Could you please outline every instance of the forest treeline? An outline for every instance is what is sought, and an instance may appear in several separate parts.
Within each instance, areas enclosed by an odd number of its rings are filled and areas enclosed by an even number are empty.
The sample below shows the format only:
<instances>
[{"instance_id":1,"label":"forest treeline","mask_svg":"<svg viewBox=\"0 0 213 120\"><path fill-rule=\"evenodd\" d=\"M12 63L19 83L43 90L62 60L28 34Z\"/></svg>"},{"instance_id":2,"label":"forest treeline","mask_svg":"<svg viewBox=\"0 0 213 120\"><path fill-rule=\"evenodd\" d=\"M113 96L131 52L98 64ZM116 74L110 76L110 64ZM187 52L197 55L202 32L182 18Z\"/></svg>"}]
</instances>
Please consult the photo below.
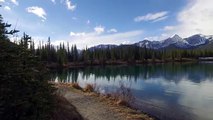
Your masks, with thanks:
<instances>
[{"instance_id":1,"label":"forest treeline","mask_svg":"<svg viewBox=\"0 0 213 120\"><path fill-rule=\"evenodd\" d=\"M105 64L109 64L130 63L137 63L158 62L181 62L193 60L197 60L200 57L206 57L213 56L213 50L211 49L180 49L170 48L157 50L151 49L145 48L147 47L142 48L134 45L123 45L115 47L110 47L99 49L101 48L87 48L82 50L78 50L76 46L77 45L71 45L68 43L62 43L58 46L51 45L51 41L49 37L47 43L48 44L39 44L38 48L35 48L33 42L31 43L30 48L33 53L34 54L39 57L41 61L45 61L48 63L57 63L60 65L66 65L70 63L73 65L81 63L82 64L92 64L90 65L98 64L96 65Z\"/></svg>"}]
</instances>

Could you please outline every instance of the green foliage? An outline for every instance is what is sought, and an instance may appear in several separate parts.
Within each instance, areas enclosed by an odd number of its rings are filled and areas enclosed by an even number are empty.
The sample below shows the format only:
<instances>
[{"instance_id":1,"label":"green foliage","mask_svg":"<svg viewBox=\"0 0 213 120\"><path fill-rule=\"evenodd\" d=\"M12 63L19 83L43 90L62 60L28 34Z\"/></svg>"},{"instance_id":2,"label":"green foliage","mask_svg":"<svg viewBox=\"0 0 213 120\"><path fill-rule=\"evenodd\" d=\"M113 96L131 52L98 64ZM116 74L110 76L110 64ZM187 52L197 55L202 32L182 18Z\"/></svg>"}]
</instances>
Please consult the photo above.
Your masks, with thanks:
<instances>
[{"instance_id":1,"label":"green foliage","mask_svg":"<svg viewBox=\"0 0 213 120\"><path fill-rule=\"evenodd\" d=\"M39 44L38 49L35 49L35 47L33 47L34 45L34 41L33 43L32 41L32 48L34 48L33 51L35 51L35 53L39 58L42 62L43 61L50 63L57 63L61 66L62 66L68 63L69 62L77 62L79 60L78 51L76 45L72 45L70 50L70 47L68 42L66 48L64 43L63 43L56 47L52 45L51 46L51 41L49 36L47 44L41 44L40 42L40 46Z\"/></svg>"},{"instance_id":2,"label":"green foliage","mask_svg":"<svg viewBox=\"0 0 213 120\"><path fill-rule=\"evenodd\" d=\"M3 23L3 19L1 13L0 15L0 39L7 39L8 41L8 39L6 35L6 28L7 26L11 26L9 25L6 26L6 25L7 24Z\"/></svg>"},{"instance_id":3,"label":"green foliage","mask_svg":"<svg viewBox=\"0 0 213 120\"><path fill-rule=\"evenodd\" d=\"M54 102L53 97L53 88L48 84L47 79L44 74L46 70L44 68L41 62L39 62L38 58L34 55L32 50L28 49L30 37L27 35L25 33L19 45L12 43L8 40L6 31L6 27L1 16L0 21L0 62L0 120L49 120L53 107Z\"/></svg>"}]
</instances>

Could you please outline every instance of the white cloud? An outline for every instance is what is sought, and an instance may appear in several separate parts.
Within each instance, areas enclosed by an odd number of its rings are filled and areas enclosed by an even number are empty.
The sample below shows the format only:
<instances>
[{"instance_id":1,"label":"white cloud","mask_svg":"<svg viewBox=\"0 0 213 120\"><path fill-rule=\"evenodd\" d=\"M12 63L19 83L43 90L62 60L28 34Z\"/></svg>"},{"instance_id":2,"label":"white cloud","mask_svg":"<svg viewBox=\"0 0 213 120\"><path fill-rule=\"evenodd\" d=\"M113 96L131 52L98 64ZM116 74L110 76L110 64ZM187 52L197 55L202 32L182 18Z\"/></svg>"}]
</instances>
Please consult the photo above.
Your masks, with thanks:
<instances>
[{"instance_id":1,"label":"white cloud","mask_svg":"<svg viewBox=\"0 0 213 120\"><path fill-rule=\"evenodd\" d=\"M70 32L70 36L72 37L76 37L85 36L85 32L78 33Z\"/></svg>"},{"instance_id":2,"label":"white cloud","mask_svg":"<svg viewBox=\"0 0 213 120\"><path fill-rule=\"evenodd\" d=\"M0 0L0 2L5 2L5 0Z\"/></svg>"},{"instance_id":3,"label":"white cloud","mask_svg":"<svg viewBox=\"0 0 213 120\"><path fill-rule=\"evenodd\" d=\"M34 6L26 8L27 12L32 13L36 15L44 20L46 20L46 15L47 15L44 9L40 7L37 6Z\"/></svg>"},{"instance_id":4,"label":"white cloud","mask_svg":"<svg viewBox=\"0 0 213 120\"><path fill-rule=\"evenodd\" d=\"M128 41L124 41L120 44L130 44L132 42Z\"/></svg>"},{"instance_id":5,"label":"white cloud","mask_svg":"<svg viewBox=\"0 0 213 120\"><path fill-rule=\"evenodd\" d=\"M19 4L17 0L11 0L12 3L16 5L20 5Z\"/></svg>"},{"instance_id":6,"label":"white cloud","mask_svg":"<svg viewBox=\"0 0 213 120\"><path fill-rule=\"evenodd\" d=\"M161 30L163 30L168 37L170 37L174 35L175 34L177 34L184 38L187 37L197 34L212 35L213 35L213 6L212 8L213 1L211 0L188 0L188 4L178 13L177 14L177 23L176 25L168 26L163 27ZM158 35L160 36L156 36L146 37L156 40L162 40L162 35Z\"/></svg>"},{"instance_id":7,"label":"white cloud","mask_svg":"<svg viewBox=\"0 0 213 120\"><path fill-rule=\"evenodd\" d=\"M103 27L100 25L101 26L96 26L94 29L95 32L99 34L103 33L105 31L105 27Z\"/></svg>"},{"instance_id":8,"label":"white cloud","mask_svg":"<svg viewBox=\"0 0 213 120\"><path fill-rule=\"evenodd\" d=\"M19 30L23 32L26 31L27 31L27 33L33 36L42 35L46 36L44 34L48 32L49 32L50 29L44 26L45 25L40 23L40 22L29 20L31 19L25 19L16 14L16 11L14 11L16 9L12 9L10 10L14 10L13 11L9 11L9 15L8 12L4 12L2 13L4 17L7 21L8 23L12 24L12 28L15 28ZM16 33L20 36L22 36L22 33L20 32L21 33Z\"/></svg>"},{"instance_id":9,"label":"white cloud","mask_svg":"<svg viewBox=\"0 0 213 120\"><path fill-rule=\"evenodd\" d=\"M86 20L88 21L85 23L90 24L90 20Z\"/></svg>"},{"instance_id":10,"label":"white cloud","mask_svg":"<svg viewBox=\"0 0 213 120\"><path fill-rule=\"evenodd\" d=\"M54 0L51 0L55 5L56 1Z\"/></svg>"},{"instance_id":11,"label":"white cloud","mask_svg":"<svg viewBox=\"0 0 213 120\"><path fill-rule=\"evenodd\" d=\"M178 13L177 18L178 24L173 26L173 27L169 26L162 28L168 32L166 33L172 35L176 34L180 35L182 37L188 37L195 34L213 35L213 9L212 4L213 6L213 0L187 0L189 1L187 6L182 10Z\"/></svg>"},{"instance_id":12,"label":"white cloud","mask_svg":"<svg viewBox=\"0 0 213 120\"><path fill-rule=\"evenodd\" d=\"M168 16L168 11L160 11L162 12L152 13L148 13L147 15L141 16L137 16L134 20L135 22L150 21L157 22L158 21L165 20Z\"/></svg>"},{"instance_id":13,"label":"white cloud","mask_svg":"<svg viewBox=\"0 0 213 120\"><path fill-rule=\"evenodd\" d=\"M4 10L9 11L12 9L8 6L6 6L5 5Z\"/></svg>"},{"instance_id":14,"label":"white cloud","mask_svg":"<svg viewBox=\"0 0 213 120\"><path fill-rule=\"evenodd\" d=\"M162 34L158 36L152 36L143 38L146 40L155 41L159 41L164 40L170 37L171 37L171 35L166 33L162 33Z\"/></svg>"},{"instance_id":15,"label":"white cloud","mask_svg":"<svg viewBox=\"0 0 213 120\"><path fill-rule=\"evenodd\" d=\"M83 37L82 35L77 36L75 35L80 33L75 33L73 32L69 34L72 35L69 39L70 40L56 40L55 42L51 42L55 45L59 45L61 41L62 42L70 42L70 44L76 44L79 49L82 49L86 47L90 47L101 44L116 44L118 45L122 43L126 43L135 42L141 40L141 35L142 37L143 31L142 30L138 30L134 31L130 31L121 33L109 34L97 34L96 32L84 33ZM82 34L81 32L80 34Z\"/></svg>"},{"instance_id":16,"label":"white cloud","mask_svg":"<svg viewBox=\"0 0 213 120\"><path fill-rule=\"evenodd\" d=\"M70 1L72 0L66 0L65 2L68 10L74 11L76 9L77 5L72 5L74 4Z\"/></svg>"},{"instance_id":17,"label":"white cloud","mask_svg":"<svg viewBox=\"0 0 213 120\"><path fill-rule=\"evenodd\" d=\"M152 21L155 22L156 22L164 20L168 18L168 16L164 16L164 17L159 18L155 20Z\"/></svg>"},{"instance_id":18,"label":"white cloud","mask_svg":"<svg viewBox=\"0 0 213 120\"><path fill-rule=\"evenodd\" d=\"M114 33L118 32L117 29L113 28L107 31L109 33Z\"/></svg>"},{"instance_id":19,"label":"white cloud","mask_svg":"<svg viewBox=\"0 0 213 120\"><path fill-rule=\"evenodd\" d=\"M175 26L166 26L162 29L165 31L170 31L175 29Z\"/></svg>"}]
</instances>

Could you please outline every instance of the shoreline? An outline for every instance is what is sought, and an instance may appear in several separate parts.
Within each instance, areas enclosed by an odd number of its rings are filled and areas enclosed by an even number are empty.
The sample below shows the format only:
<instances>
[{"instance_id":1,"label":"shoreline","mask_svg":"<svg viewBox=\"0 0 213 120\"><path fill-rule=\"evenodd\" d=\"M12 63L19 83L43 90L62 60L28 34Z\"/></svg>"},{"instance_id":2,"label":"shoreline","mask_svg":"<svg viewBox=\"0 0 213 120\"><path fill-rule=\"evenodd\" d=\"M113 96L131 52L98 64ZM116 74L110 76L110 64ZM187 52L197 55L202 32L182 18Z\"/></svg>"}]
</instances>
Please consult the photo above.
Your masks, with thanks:
<instances>
[{"instance_id":1,"label":"shoreline","mask_svg":"<svg viewBox=\"0 0 213 120\"><path fill-rule=\"evenodd\" d=\"M61 65L60 65L57 63L47 63L46 67L51 69L55 69L60 68L58 69L69 68L76 68L92 66L101 66L116 65L114 66L119 65L139 65L156 64L160 64L177 63L193 63L202 62L203 60L194 59L184 58L181 60L177 60L179 59L173 60L169 60L161 61L163 60L158 60L152 61L154 60L149 59L145 61L107 61L103 63L101 62L96 62L98 61L94 62L90 61L86 62L72 62Z\"/></svg>"},{"instance_id":2,"label":"shoreline","mask_svg":"<svg viewBox=\"0 0 213 120\"><path fill-rule=\"evenodd\" d=\"M133 120L131 119L138 120L153 120L157 118L153 117L150 117L152 116L141 111L136 110L133 108L129 106L125 103L120 102L116 99L114 98L109 94L106 95L98 93L94 91L85 90L85 88L81 88L73 87L73 84L69 83L54 83L55 88L59 89L58 90L62 89L66 89L67 94L75 94L90 98L97 101L97 105L100 102L102 104L108 109L112 110L113 112L116 116L118 115L121 117L126 119L127 120ZM58 94L64 94L66 93L62 92ZM78 106L75 106L75 104L73 104L77 109L78 109ZM71 104L72 104L72 100L75 98L71 99ZM95 107L96 103L96 101L94 104ZM91 104L93 103L92 101ZM92 109L94 108L89 108ZM81 115L81 110L80 113ZM64 96L66 96L65 94ZM68 97L67 99L69 99ZM86 102L88 102L87 100ZM83 114L82 116L84 116Z\"/></svg>"}]
</instances>

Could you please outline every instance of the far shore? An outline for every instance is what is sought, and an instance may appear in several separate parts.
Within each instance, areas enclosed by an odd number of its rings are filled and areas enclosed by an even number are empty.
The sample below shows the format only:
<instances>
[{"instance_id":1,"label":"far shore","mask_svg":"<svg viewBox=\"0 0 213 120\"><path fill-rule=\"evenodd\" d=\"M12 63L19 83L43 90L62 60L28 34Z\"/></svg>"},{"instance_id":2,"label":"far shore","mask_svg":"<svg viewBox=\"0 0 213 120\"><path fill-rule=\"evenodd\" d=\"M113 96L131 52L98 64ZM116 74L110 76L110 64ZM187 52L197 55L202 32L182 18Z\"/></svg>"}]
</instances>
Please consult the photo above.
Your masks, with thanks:
<instances>
[{"instance_id":1,"label":"far shore","mask_svg":"<svg viewBox=\"0 0 213 120\"><path fill-rule=\"evenodd\" d=\"M114 65L135 65L152 64L159 64L176 63L194 63L202 61L206 61L204 60L195 59L187 58L181 58L183 59L179 59L171 60L173 59L161 60L157 59L153 60L153 59L132 61L103 61L105 62L101 61L95 61L79 62L71 62L61 65L60 65L57 63L45 63L47 64L47 68L53 69L58 68L73 68L78 67L93 66L97 66Z\"/></svg>"}]
</instances>

